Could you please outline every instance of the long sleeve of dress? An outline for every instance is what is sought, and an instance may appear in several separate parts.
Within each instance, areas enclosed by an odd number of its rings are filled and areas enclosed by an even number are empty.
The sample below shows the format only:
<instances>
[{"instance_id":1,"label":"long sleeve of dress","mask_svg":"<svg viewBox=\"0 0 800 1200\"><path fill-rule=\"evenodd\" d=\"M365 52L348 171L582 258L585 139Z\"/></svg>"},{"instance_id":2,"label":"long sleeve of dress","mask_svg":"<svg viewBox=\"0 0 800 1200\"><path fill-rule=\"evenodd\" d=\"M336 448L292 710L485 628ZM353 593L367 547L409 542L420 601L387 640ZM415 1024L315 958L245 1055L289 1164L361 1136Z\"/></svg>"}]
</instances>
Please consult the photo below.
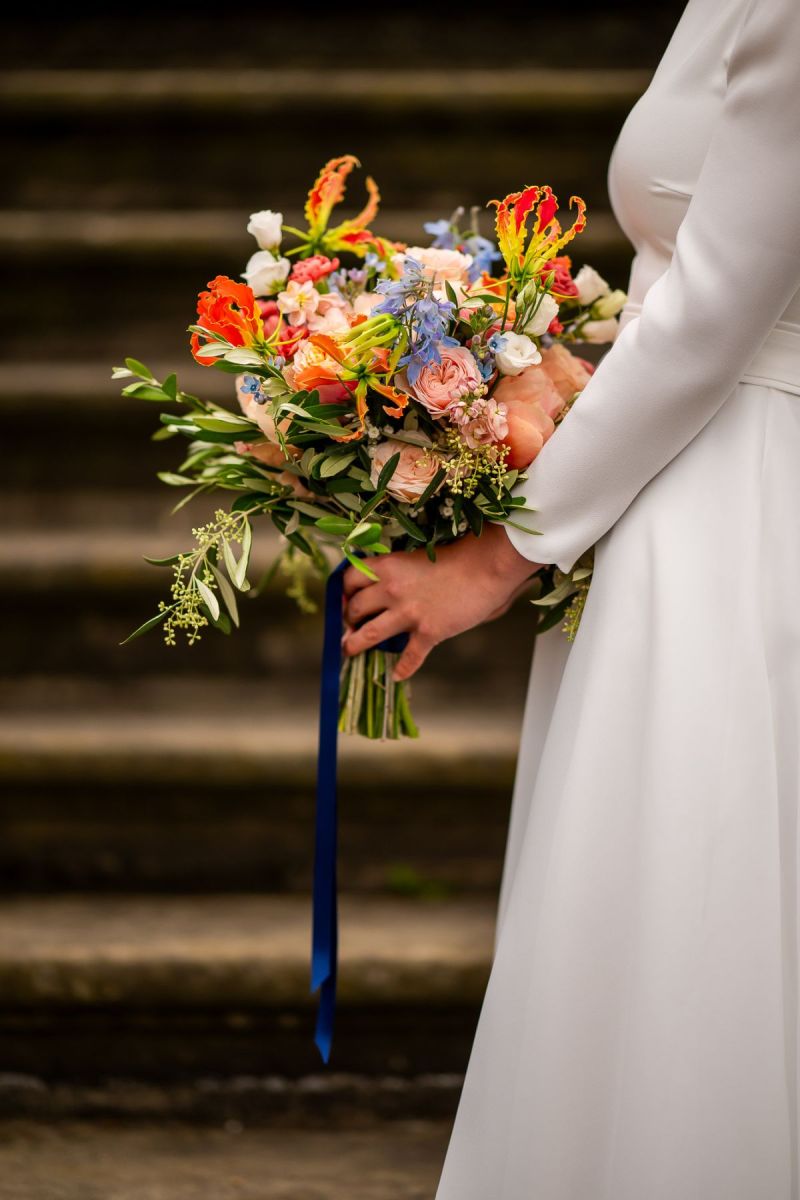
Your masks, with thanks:
<instances>
[{"instance_id":1,"label":"long sleeve of dress","mask_svg":"<svg viewBox=\"0 0 800 1200\"><path fill-rule=\"evenodd\" d=\"M515 548L532 562L556 564L565 571L614 524L642 488L701 430L723 403L800 286L800 0L749 0L730 54L725 95L692 197L678 230L670 265L647 291L639 316L629 320L572 408L514 490L536 512L518 518L541 533L541 537L505 526Z\"/></svg>"}]
</instances>

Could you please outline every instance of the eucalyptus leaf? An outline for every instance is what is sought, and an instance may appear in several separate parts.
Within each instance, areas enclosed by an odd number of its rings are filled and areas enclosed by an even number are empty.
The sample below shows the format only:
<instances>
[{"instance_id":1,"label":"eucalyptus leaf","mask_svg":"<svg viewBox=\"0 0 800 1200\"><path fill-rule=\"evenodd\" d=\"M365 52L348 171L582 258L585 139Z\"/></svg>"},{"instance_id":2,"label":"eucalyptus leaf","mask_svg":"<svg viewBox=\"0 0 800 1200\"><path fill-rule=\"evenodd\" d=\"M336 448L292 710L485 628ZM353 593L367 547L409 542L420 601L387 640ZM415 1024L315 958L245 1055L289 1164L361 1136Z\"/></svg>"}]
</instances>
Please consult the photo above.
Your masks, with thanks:
<instances>
[{"instance_id":1,"label":"eucalyptus leaf","mask_svg":"<svg viewBox=\"0 0 800 1200\"><path fill-rule=\"evenodd\" d=\"M194 478L185 476L170 472L165 471L157 473L157 478L162 482L171 486L181 486L192 485L197 482Z\"/></svg>"},{"instance_id":2,"label":"eucalyptus leaf","mask_svg":"<svg viewBox=\"0 0 800 1200\"><path fill-rule=\"evenodd\" d=\"M327 515L316 520L315 524L322 532L338 536L348 536L353 528L352 523L345 518Z\"/></svg>"},{"instance_id":3,"label":"eucalyptus leaf","mask_svg":"<svg viewBox=\"0 0 800 1200\"><path fill-rule=\"evenodd\" d=\"M362 558L356 556L345 544L342 548L343 554L353 566L368 578L375 582L379 582L379 577L366 564Z\"/></svg>"}]
</instances>

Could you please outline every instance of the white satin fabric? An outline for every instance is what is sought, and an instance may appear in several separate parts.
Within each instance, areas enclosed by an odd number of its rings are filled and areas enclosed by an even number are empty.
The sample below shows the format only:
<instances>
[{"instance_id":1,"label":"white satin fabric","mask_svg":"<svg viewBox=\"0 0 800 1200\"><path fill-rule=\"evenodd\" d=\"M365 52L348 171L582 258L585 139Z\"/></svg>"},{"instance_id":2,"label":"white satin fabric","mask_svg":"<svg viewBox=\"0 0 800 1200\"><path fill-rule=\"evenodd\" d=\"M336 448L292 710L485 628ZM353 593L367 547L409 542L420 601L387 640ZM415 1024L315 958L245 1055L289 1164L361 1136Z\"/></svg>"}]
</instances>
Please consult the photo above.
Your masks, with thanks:
<instances>
[{"instance_id":1,"label":"white satin fabric","mask_svg":"<svg viewBox=\"0 0 800 1200\"><path fill-rule=\"evenodd\" d=\"M595 543L595 574L577 639L571 646L557 628L536 639L513 801L492 969L436 1200L798 1200L798 806L800 782L800 0L690 0L649 88L627 118L612 156L608 179L614 209L636 248L623 330L579 400L535 462L525 485L542 537L508 533L527 557L568 567Z\"/></svg>"}]
</instances>

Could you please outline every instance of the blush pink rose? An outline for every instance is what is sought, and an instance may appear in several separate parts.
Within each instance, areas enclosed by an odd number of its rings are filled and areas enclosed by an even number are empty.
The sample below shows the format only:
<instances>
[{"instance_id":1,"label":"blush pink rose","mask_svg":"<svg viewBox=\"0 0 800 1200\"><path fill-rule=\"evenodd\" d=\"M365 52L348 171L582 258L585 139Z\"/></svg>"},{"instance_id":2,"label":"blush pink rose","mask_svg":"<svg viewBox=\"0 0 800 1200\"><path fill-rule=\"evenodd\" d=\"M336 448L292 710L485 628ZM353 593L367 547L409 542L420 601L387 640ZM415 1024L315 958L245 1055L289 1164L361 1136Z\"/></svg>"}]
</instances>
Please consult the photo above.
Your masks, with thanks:
<instances>
[{"instance_id":1,"label":"blush pink rose","mask_svg":"<svg viewBox=\"0 0 800 1200\"><path fill-rule=\"evenodd\" d=\"M441 347L441 361L422 368L411 390L433 417L443 417L462 398L473 393L483 383L475 358L467 348L459 347Z\"/></svg>"},{"instance_id":2,"label":"blush pink rose","mask_svg":"<svg viewBox=\"0 0 800 1200\"><path fill-rule=\"evenodd\" d=\"M400 457L391 479L387 487L387 492L395 498L409 503L419 498L434 478L440 466L438 458L422 447L392 439L387 439L376 446L372 459L370 481L376 486L381 470L394 454L399 452Z\"/></svg>"},{"instance_id":3,"label":"blush pink rose","mask_svg":"<svg viewBox=\"0 0 800 1200\"><path fill-rule=\"evenodd\" d=\"M313 332L331 333L340 330L347 330L350 326L348 319L349 306L346 300L336 292L321 294L316 311L308 315L307 322L309 329Z\"/></svg>"},{"instance_id":4,"label":"blush pink rose","mask_svg":"<svg viewBox=\"0 0 800 1200\"><path fill-rule=\"evenodd\" d=\"M576 392L582 391L591 376L582 361L572 354L562 345L557 343L547 349L542 350L542 368L547 374L565 402L570 400Z\"/></svg>"}]
</instances>

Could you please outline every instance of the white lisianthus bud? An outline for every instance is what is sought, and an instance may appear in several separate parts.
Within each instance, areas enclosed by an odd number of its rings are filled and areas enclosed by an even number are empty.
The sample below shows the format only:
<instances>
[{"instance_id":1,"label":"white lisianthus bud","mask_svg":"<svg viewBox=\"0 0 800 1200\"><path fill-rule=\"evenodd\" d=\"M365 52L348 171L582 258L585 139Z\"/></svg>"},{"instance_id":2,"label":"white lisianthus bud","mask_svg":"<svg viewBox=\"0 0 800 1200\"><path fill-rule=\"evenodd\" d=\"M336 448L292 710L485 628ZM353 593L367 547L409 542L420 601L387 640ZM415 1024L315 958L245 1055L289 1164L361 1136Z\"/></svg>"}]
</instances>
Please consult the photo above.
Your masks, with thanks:
<instances>
[{"instance_id":1,"label":"white lisianthus bud","mask_svg":"<svg viewBox=\"0 0 800 1200\"><path fill-rule=\"evenodd\" d=\"M618 289L601 298L592 305L591 314L593 319L602 320L616 316L624 306L627 300L627 294L623 291Z\"/></svg>"},{"instance_id":2,"label":"white lisianthus bud","mask_svg":"<svg viewBox=\"0 0 800 1200\"><path fill-rule=\"evenodd\" d=\"M249 260L242 276L253 291L256 296L263 296L268 295L275 291L287 278L291 265L288 259L283 257L277 258L268 250L260 250L253 254Z\"/></svg>"},{"instance_id":3,"label":"white lisianthus bud","mask_svg":"<svg viewBox=\"0 0 800 1200\"><path fill-rule=\"evenodd\" d=\"M530 319L521 330L527 335L533 337L540 336L546 332L554 318L558 315L559 307L557 302L550 293L543 293L535 311Z\"/></svg>"},{"instance_id":4,"label":"white lisianthus bud","mask_svg":"<svg viewBox=\"0 0 800 1200\"><path fill-rule=\"evenodd\" d=\"M282 238L283 213L264 210L251 214L246 231L254 236L261 250L274 250L279 248Z\"/></svg>"},{"instance_id":5,"label":"white lisianthus bud","mask_svg":"<svg viewBox=\"0 0 800 1200\"><path fill-rule=\"evenodd\" d=\"M594 268L588 265L583 265L573 279L578 289L578 299L583 306L592 304L601 297L609 294L610 286Z\"/></svg>"},{"instance_id":6,"label":"white lisianthus bud","mask_svg":"<svg viewBox=\"0 0 800 1200\"><path fill-rule=\"evenodd\" d=\"M541 355L535 343L527 335L506 331L502 333L502 348L495 352L495 359L498 370L504 375L511 376L518 375L529 366L535 365L541 362Z\"/></svg>"},{"instance_id":7,"label":"white lisianthus bud","mask_svg":"<svg viewBox=\"0 0 800 1200\"><path fill-rule=\"evenodd\" d=\"M603 320L589 321L582 325L579 332L579 337L586 342L600 344L610 343L616 340L619 329L619 323L617 319L612 317Z\"/></svg>"}]
</instances>

